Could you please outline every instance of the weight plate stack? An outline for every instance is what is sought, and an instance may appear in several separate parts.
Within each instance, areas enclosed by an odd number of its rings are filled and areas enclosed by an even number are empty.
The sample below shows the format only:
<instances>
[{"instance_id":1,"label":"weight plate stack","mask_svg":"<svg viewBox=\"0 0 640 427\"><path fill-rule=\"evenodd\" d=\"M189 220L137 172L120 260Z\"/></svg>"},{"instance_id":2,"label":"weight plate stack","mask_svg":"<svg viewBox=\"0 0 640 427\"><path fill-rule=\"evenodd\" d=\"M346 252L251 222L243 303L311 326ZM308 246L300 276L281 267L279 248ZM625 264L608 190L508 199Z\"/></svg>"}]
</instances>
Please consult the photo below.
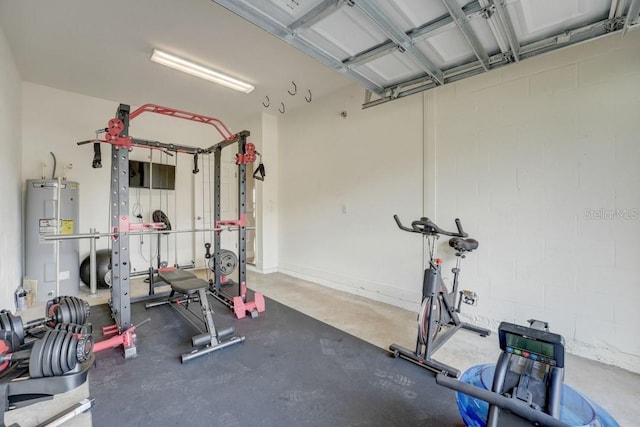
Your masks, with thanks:
<instances>
[{"instance_id":1,"label":"weight plate stack","mask_svg":"<svg viewBox=\"0 0 640 427\"><path fill-rule=\"evenodd\" d=\"M214 256L210 258L208 264L211 271L217 272L221 275L227 276L233 273L237 267L238 263L238 259L235 253L231 250L221 249L219 254L219 260L217 263Z\"/></svg>"},{"instance_id":2,"label":"weight plate stack","mask_svg":"<svg viewBox=\"0 0 640 427\"><path fill-rule=\"evenodd\" d=\"M92 335L82 335L75 333L57 329L47 331L42 339L36 341L32 348L29 360L29 373L32 378L38 378L64 375L66 373L74 369L78 363L87 360L93 348L93 339Z\"/></svg>"},{"instance_id":3,"label":"weight plate stack","mask_svg":"<svg viewBox=\"0 0 640 427\"><path fill-rule=\"evenodd\" d=\"M86 323L90 315L90 307L88 302L73 296L63 296L53 300L53 304L48 308L48 312L52 320L52 325L63 323L84 324Z\"/></svg>"}]
</instances>

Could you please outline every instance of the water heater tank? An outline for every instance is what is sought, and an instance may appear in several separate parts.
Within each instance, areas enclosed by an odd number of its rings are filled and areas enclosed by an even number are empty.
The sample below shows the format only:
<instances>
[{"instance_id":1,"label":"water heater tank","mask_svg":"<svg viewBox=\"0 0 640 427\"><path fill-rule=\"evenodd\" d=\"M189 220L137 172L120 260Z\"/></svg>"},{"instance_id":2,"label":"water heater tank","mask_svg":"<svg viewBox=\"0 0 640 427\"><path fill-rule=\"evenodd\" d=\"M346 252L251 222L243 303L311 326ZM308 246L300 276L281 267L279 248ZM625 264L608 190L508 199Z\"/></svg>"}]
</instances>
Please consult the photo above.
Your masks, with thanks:
<instances>
[{"instance_id":1,"label":"water heater tank","mask_svg":"<svg viewBox=\"0 0 640 427\"><path fill-rule=\"evenodd\" d=\"M38 302L45 302L57 296L66 295L78 295L80 288L79 265L79 240L58 240L60 241L43 240L41 236L52 234L72 235L78 233L79 202L78 198L79 186L77 182L41 179L39 180L27 180L27 184L25 196L25 278L37 280L37 291L36 298ZM56 282L56 271L59 278L59 289Z\"/></svg>"}]
</instances>

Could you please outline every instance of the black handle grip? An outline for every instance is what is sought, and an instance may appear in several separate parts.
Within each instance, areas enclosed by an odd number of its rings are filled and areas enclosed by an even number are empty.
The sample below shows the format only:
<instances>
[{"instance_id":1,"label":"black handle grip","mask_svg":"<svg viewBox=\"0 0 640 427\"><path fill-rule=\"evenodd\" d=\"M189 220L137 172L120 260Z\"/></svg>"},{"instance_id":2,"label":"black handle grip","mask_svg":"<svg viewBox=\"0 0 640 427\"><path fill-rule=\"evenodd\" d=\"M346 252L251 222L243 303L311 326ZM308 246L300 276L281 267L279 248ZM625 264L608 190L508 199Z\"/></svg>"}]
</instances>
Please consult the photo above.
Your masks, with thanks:
<instances>
[{"instance_id":1,"label":"black handle grip","mask_svg":"<svg viewBox=\"0 0 640 427\"><path fill-rule=\"evenodd\" d=\"M529 407L523 402L512 398L508 398L497 393L489 390L482 389L473 385L448 377L442 373L436 374L436 383L440 385L460 392L485 401L491 404L507 410L521 417L536 423L542 426L553 427L568 427L569 425L543 412L535 410Z\"/></svg>"},{"instance_id":2,"label":"black handle grip","mask_svg":"<svg viewBox=\"0 0 640 427\"><path fill-rule=\"evenodd\" d=\"M102 167L101 158L101 148L100 143L94 143L94 157L92 163L92 168L100 168Z\"/></svg>"},{"instance_id":3,"label":"black handle grip","mask_svg":"<svg viewBox=\"0 0 640 427\"><path fill-rule=\"evenodd\" d=\"M192 172L193 174L197 174L199 172L198 165L198 153L195 153L194 156L194 168Z\"/></svg>"},{"instance_id":4,"label":"black handle grip","mask_svg":"<svg viewBox=\"0 0 640 427\"><path fill-rule=\"evenodd\" d=\"M396 222L399 228L405 231L412 232L419 232L415 230L404 226L397 215L394 215L395 222Z\"/></svg>"},{"instance_id":5,"label":"black handle grip","mask_svg":"<svg viewBox=\"0 0 640 427\"><path fill-rule=\"evenodd\" d=\"M465 233L462 227L461 222L458 217L457 219L456 217L455 221L458 231L459 235L461 235L457 237L461 237L465 238L469 236L468 235L466 232Z\"/></svg>"}]
</instances>

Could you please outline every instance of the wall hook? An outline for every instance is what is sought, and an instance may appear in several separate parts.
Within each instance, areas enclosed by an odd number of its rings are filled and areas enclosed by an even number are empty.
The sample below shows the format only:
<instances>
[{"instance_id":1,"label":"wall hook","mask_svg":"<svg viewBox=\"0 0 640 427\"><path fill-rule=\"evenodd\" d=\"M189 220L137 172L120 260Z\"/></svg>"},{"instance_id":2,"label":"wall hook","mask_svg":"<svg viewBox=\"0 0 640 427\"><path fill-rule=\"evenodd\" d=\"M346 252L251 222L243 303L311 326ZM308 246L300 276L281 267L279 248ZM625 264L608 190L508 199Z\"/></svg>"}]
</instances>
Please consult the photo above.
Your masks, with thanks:
<instances>
[{"instance_id":1,"label":"wall hook","mask_svg":"<svg viewBox=\"0 0 640 427\"><path fill-rule=\"evenodd\" d=\"M270 105L270 100L268 96L265 96L266 100L266 104L264 101L262 104L265 108L268 108Z\"/></svg>"},{"instance_id":2,"label":"wall hook","mask_svg":"<svg viewBox=\"0 0 640 427\"><path fill-rule=\"evenodd\" d=\"M282 101L281 103L281 108L279 108L279 112L283 114L285 113L285 105Z\"/></svg>"},{"instance_id":3,"label":"wall hook","mask_svg":"<svg viewBox=\"0 0 640 427\"><path fill-rule=\"evenodd\" d=\"M297 91L297 86L293 80L292 83L294 88L292 93L289 89L288 92L291 96L292 96L296 95Z\"/></svg>"},{"instance_id":4,"label":"wall hook","mask_svg":"<svg viewBox=\"0 0 640 427\"><path fill-rule=\"evenodd\" d=\"M305 100L309 103L311 102L312 98L312 94L310 90L308 90L309 97L305 96Z\"/></svg>"}]
</instances>

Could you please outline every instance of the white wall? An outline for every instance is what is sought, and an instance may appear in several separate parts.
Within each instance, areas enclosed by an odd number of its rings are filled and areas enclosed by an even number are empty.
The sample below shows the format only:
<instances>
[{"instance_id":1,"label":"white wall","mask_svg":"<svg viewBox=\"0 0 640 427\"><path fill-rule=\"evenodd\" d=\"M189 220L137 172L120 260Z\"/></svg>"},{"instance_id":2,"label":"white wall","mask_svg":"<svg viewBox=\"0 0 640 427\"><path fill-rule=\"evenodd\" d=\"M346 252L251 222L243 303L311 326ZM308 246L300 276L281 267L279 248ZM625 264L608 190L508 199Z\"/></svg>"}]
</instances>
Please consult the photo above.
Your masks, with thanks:
<instances>
[{"instance_id":1,"label":"white wall","mask_svg":"<svg viewBox=\"0 0 640 427\"><path fill-rule=\"evenodd\" d=\"M419 95L362 111L363 90L354 86L327 99L319 99L280 118L279 141L279 261L280 271L354 293L409 308L415 308L419 297L418 284L421 280L421 254L422 242L419 236L400 232L393 219L394 213L407 220L421 216L423 203L422 189L423 185L422 100ZM341 111L346 111L347 117L341 118Z\"/></svg>"},{"instance_id":2,"label":"white wall","mask_svg":"<svg viewBox=\"0 0 640 427\"><path fill-rule=\"evenodd\" d=\"M420 299L423 249L416 236L398 231L390 216L395 213L408 220L425 214L445 228L454 229L453 219L460 216L467 231L481 243L463 264L462 285L480 293L480 305L465 310L469 319L495 328L500 320L523 322L532 317L550 321L553 329L566 337L571 352L640 372L640 344L635 306L640 299L640 276L638 272L640 221L639 123L636 115L640 108L640 32L633 32L621 40L619 34L516 64L431 91L362 111L357 108L364 98L361 90L342 92L282 117L280 131L280 228L279 262L281 271L344 290L415 310ZM441 250L447 276L454 258L443 238ZM341 110L349 112L346 120L338 117Z\"/></svg>"},{"instance_id":3,"label":"white wall","mask_svg":"<svg viewBox=\"0 0 640 427\"><path fill-rule=\"evenodd\" d=\"M58 160L57 175L61 175L63 166L71 163L74 167L66 172L67 179L80 182L80 232L84 233L95 227L100 233L109 231L109 205L111 146L102 144L102 169L93 169L91 165L93 154L92 144L77 146L75 142L94 138L94 130L106 126L107 121L114 116L119 103L85 96L26 82L23 85L23 126L24 154L22 161L22 179L39 178L41 174L41 162L47 163L45 175L50 178L52 171L52 158L49 152L54 152ZM209 171L200 165L201 172L194 176L191 172L193 168L193 157L179 154L176 172L176 191L154 190L150 199L148 189L130 189L130 201L131 221L138 221L133 216L139 207L133 206L138 202L142 211L144 222L151 222L151 213L157 208L167 213L174 229L193 229L194 209L192 191L194 178L199 183ZM130 123L130 135L141 138L198 147L208 147L223 140L212 126L145 113ZM176 260L181 266L194 260L193 239L189 233L162 237L162 259L172 265ZM147 270L151 254L155 267L156 237L141 237L131 236L131 263L133 271ZM153 150L153 161L175 165L176 157L170 157ZM134 149L130 154L131 159L148 161L149 149ZM81 240L80 253L81 260L89 254L89 243ZM223 158L231 159L234 148L223 150ZM99 239L97 249L107 248L107 239ZM195 256L202 255L204 249L197 246ZM199 189L196 197L203 197Z\"/></svg>"},{"instance_id":4,"label":"white wall","mask_svg":"<svg viewBox=\"0 0 640 427\"><path fill-rule=\"evenodd\" d=\"M20 161L22 153L21 130L20 124L21 110L21 79L3 31L0 27L0 147L2 151L0 158L0 180L4 187L0 209L0 308L15 310L14 293L17 287L21 285L22 277L22 210Z\"/></svg>"},{"instance_id":5,"label":"white wall","mask_svg":"<svg viewBox=\"0 0 640 427\"><path fill-rule=\"evenodd\" d=\"M279 184L278 143L279 139L278 132L278 117L264 112L261 117L261 144L260 151L262 155L262 159L265 163L265 181L256 181L257 195L257 204L259 208L259 231L258 235L260 247L257 267L264 272L272 272L277 271L279 263L278 252L278 241L279 229L278 224L279 216L278 207L279 195L278 190Z\"/></svg>"}]
</instances>

